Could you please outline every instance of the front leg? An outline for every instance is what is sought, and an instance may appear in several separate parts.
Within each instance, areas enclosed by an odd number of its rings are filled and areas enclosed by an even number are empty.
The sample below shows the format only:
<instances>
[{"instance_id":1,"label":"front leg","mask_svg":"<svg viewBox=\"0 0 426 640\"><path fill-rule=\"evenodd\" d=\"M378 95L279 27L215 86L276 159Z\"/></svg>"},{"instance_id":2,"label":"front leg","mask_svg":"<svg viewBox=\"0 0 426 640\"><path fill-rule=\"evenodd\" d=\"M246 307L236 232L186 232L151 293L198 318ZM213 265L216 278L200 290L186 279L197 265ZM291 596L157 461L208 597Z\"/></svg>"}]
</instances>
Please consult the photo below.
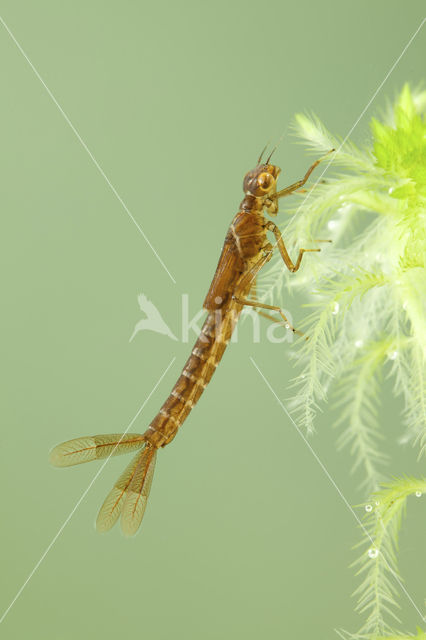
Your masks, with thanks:
<instances>
[{"instance_id":1,"label":"front leg","mask_svg":"<svg viewBox=\"0 0 426 640\"><path fill-rule=\"evenodd\" d=\"M316 249L300 249L297 259L295 263L293 263L290 257L286 248L279 229L271 220L266 223L266 228L274 233L276 240L277 245L279 249L281 255L286 266L290 272L295 272L299 269L302 259L304 253L309 252L319 252L322 250L320 248Z\"/></svg>"},{"instance_id":2,"label":"front leg","mask_svg":"<svg viewBox=\"0 0 426 640\"><path fill-rule=\"evenodd\" d=\"M305 185L311 174L316 167L331 153L335 151L335 149L332 149L322 157L315 161L309 168L306 173L304 177L291 185L277 192L272 196L271 195L271 200L276 203L279 198L289 195Z\"/></svg>"}]
</instances>

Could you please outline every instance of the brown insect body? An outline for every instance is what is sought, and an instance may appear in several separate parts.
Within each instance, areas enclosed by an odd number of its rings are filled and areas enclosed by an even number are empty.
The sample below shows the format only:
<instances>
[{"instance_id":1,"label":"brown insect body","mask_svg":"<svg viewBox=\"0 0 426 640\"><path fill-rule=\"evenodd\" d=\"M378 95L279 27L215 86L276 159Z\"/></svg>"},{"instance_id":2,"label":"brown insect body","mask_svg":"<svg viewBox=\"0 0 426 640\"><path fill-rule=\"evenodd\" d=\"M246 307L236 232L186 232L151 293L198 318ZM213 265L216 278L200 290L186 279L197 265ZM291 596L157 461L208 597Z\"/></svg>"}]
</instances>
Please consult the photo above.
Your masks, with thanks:
<instances>
[{"instance_id":1,"label":"brown insect body","mask_svg":"<svg viewBox=\"0 0 426 640\"><path fill-rule=\"evenodd\" d=\"M102 532L109 530L120 517L122 530L127 535L133 535L138 530L145 510L154 471L157 450L171 441L208 384L224 353L242 309L247 306L278 312L287 329L294 331L283 312L278 306L268 305L247 297L253 288L257 274L272 256L273 246L268 242L267 231L273 232L283 261L291 272L298 271L304 252L320 249L301 249L294 264L290 258L278 228L273 222L264 217L265 209L271 216L278 212L278 199L292 193L304 185L319 160L310 167L302 179L277 192L275 184L281 169L268 163L260 164L260 158L257 166L245 175L243 187L245 195L227 233L216 271L203 305L208 312L199 336L183 369L169 396L144 434L107 434L74 439L56 446L49 455L53 465L63 467L120 454L133 450L137 451L136 455L118 479L102 505L97 518L97 529ZM276 322L276 318L259 311L263 315Z\"/></svg>"},{"instance_id":2,"label":"brown insect body","mask_svg":"<svg viewBox=\"0 0 426 640\"><path fill-rule=\"evenodd\" d=\"M248 294L253 283L251 278L244 287L240 287L241 280L255 263L262 251L269 248L266 232L266 221L263 215L264 208L270 203L269 193L274 190L276 177L281 169L272 165L259 165L256 169L248 174L244 181L244 187L247 191L238 211L229 227L216 271L203 306L209 312L196 342L179 378L166 401L144 434L145 440L155 447L165 446L171 441L208 384L224 353L243 306L232 299L237 290L240 296ZM254 195L251 190L259 191L257 179L259 175L271 176L262 195Z\"/></svg>"}]
</instances>

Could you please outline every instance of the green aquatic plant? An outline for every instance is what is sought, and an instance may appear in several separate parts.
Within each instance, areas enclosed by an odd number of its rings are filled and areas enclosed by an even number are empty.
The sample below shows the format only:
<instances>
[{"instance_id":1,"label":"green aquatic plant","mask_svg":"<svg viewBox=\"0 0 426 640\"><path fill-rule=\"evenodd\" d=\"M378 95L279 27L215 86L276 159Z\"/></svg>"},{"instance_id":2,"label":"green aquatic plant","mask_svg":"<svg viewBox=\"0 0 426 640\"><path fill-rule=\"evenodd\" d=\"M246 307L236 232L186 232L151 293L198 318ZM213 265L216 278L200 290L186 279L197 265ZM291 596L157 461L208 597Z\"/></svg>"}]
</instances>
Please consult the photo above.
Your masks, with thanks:
<instances>
[{"instance_id":1,"label":"green aquatic plant","mask_svg":"<svg viewBox=\"0 0 426 640\"><path fill-rule=\"evenodd\" d=\"M403 398L400 441L414 443L421 458L426 452L426 325L425 321L426 277L426 92L411 91L408 84L380 118L371 120L371 138L361 148L349 140L342 142L328 132L316 116L297 115L295 132L317 157L333 148L337 149L324 180L319 179L314 188L298 195L298 199L287 212L292 216L282 231L287 243L293 249L312 246L316 238L331 238L332 244L322 246L321 260L310 260L309 280L302 271L289 277L277 257L258 286L259 298L266 302L276 301L288 290L310 296L310 313L300 328L309 336L309 340L299 339L293 353L301 368L293 383L289 406L298 425L309 433L313 431L316 412L330 399L339 410L337 446L350 449L354 468L362 471L361 491L369 498L362 542L364 549L356 564L362 581L357 590L357 611L365 616L365 623L356 635L340 632L341 637L372 640L413 637L395 632L397 603L396 596L403 584L397 568L397 547L398 533L409 495L422 495L426 490L426 481L408 477L384 484L388 460L385 443L386 431L380 420L380 394L385 377L393 381L394 394ZM425 633L419 628L417 638L425 638Z\"/></svg>"},{"instance_id":2,"label":"green aquatic plant","mask_svg":"<svg viewBox=\"0 0 426 640\"><path fill-rule=\"evenodd\" d=\"M362 539L358 546L363 550L354 565L357 569L357 575L362 575L362 581L355 592L357 599L356 611L367 616L365 622L356 635L347 634L353 638L369 638L390 637L384 634L394 634L393 624L400 622L396 613L398 608L397 597L400 590L403 586L397 563L398 536L406 510L408 499L412 496L419 499L426 493L426 478L419 479L408 477L395 479L391 482L383 484L381 490L375 493L371 501L364 505L366 512Z\"/></svg>"},{"instance_id":3,"label":"green aquatic plant","mask_svg":"<svg viewBox=\"0 0 426 640\"><path fill-rule=\"evenodd\" d=\"M317 118L299 114L296 119L296 131L318 157L333 147L338 150L330 161L337 172L328 171L325 182L320 181L312 190L298 196L298 201L289 212L293 216L282 232L290 246L312 246L316 238L329 237L334 242L322 248L321 260L310 260L308 281L302 271L288 277L277 257L259 285L260 299L267 301L277 300L288 290L308 293L312 300L307 305L311 312L301 327L309 336L309 340L300 342L296 358L305 364L294 382L291 406L299 425L309 432L313 427L316 410L332 391L341 408L339 446L350 446L355 466L363 468L365 490L369 493L377 489L382 478L381 468L386 459L381 446L383 435L379 425L378 404L380 381L384 374L393 379L395 395L403 395L404 407L402 439L418 444L420 456L426 452L426 404L425 359L426 341L425 306L426 276L425 264L426 242L426 124L423 114L426 107L426 92L412 93L406 85L393 108L388 109L383 121L371 120L372 140L361 149L350 141L343 143L326 131Z\"/></svg>"}]
</instances>

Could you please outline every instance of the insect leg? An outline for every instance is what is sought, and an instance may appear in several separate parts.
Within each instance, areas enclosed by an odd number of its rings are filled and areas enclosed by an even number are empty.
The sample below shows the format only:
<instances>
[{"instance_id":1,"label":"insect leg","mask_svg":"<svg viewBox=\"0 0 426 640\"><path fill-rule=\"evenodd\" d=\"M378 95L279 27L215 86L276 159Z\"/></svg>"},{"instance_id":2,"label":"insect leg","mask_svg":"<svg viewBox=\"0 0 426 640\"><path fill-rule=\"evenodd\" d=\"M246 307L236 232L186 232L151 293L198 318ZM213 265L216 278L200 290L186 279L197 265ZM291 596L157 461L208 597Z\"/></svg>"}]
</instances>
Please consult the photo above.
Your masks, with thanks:
<instances>
[{"instance_id":1,"label":"insect leg","mask_svg":"<svg viewBox=\"0 0 426 640\"><path fill-rule=\"evenodd\" d=\"M258 307L254 309L259 315L267 319L284 327L285 323L273 316L261 311ZM249 292L252 302L258 302L257 293L257 279L255 278Z\"/></svg>"},{"instance_id":2,"label":"insect leg","mask_svg":"<svg viewBox=\"0 0 426 640\"><path fill-rule=\"evenodd\" d=\"M267 319L284 327L286 323L279 319L271 315L264 312L260 311L259 307L255 307L255 311L261 316ZM258 302L257 295L257 280L258 279L254 278L253 283L250 289L249 293L252 301L254 302Z\"/></svg>"},{"instance_id":3,"label":"insect leg","mask_svg":"<svg viewBox=\"0 0 426 640\"><path fill-rule=\"evenodd\" d=\"M296 262L294 264L291 259L286 248L279 229L272 221L267 221L266 228L274 233L280 253L286 266L290 272L295 272L299 269L304 252L319 252L322 250L320 248L316 249L300 249Z\"/></svg>"},{"instance_id":4,"label":"insect leg","mask_svg":"<svg viewBox=\"0 0 426 640\"><path fill-rule=\"evenodd\" d=\"M257 278L256 276L253 280L250 290L250 295L254 298L252 299L257 300Z\"/></svg>"},{"instance_id":5,"label":"insect leg","mask_svg":"<svg viewBox=\"0 0 426 640\"><path fill-rule=\"evenodd\" d=\"M311 186L308 188L301 188L294 191L292 193L302 194L309 193L314 190L314 189L317 184L316 182L315 184ZM326 184L326 180L322 179L318 184Z\"/></svg>"},{"instance_id":6,"label":"insect leg","mask_svg":"<svg viewBox=\"0 0 426 640\"><path fill-rule=\"evenodd\" d=\"M275 318L271 315L266 313L259 310L259 308L254 308L257 313L257 314L283 327L284 328L286 328L286 324L290 330L291 326L290 325L277 318ZM295 334L296 333L300 335L304 335L299 330L295 330Z\"/></svg>"},{"instance_id":7,"label":"insect leg","mask_svg":"<svg viewBox=\"0 0 426 640\"><path fill-rule=\"evenodd\" d=\"M256 308L256 312L261 316L273 322L285 327L285 325L282 321L277 318L275 318L271 315L263 312Z\"/></svg>"},{"instance_id":8,"label":"insect leg","mask_svg":"<svg viewBox=\"0 0 426 640\"><path fill-rule=\"evenodd\" d=\"M327 154L315 161L309 168L306 173L304 177L291 185L279 191L270 198L276 200L282 197L289 195L298 189L304 186L311 174L318 165L331 153L335 151L335 149L331 149Z\"/></svg>"},{"instance_id":9,"label":"insect leg","mask_svg":"<svg viewBox=\"0 0 426 640\"><path fill-rule=\"evenodd\" d=\"M284 326L289 329L294 333L296 333L299 335L304 335L303 333L293 327L289 322L283 311L279 306L271 305L266 304L258 301L252 301L245 298L239 297L238 295L234 295L233 298L238 304L276 311L280 314L284 321ZM271 316L258 312L267 317L277 322Z\"/></svg>"}]
</instances>

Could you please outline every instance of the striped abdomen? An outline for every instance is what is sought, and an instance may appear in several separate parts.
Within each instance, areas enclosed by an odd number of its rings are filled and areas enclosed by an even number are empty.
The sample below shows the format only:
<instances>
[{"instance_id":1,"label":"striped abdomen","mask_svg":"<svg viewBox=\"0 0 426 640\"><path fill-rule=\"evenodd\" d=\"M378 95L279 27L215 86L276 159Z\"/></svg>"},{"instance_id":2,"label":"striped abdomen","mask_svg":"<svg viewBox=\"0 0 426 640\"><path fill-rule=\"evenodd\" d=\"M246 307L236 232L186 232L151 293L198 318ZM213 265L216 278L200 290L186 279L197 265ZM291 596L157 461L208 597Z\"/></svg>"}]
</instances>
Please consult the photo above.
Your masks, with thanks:
<instances>
[{"instance_id":1,"label":"striped abdomen","mask_svg":"<svg viewBox=\"0 0 426 640\"><path fill-rule=\"evenodd\" d=\"M205 389L222 357L233 331L242 307L234 303L230 304L218 311L209 313L204 323L200 334L184 367L180 376L167 399L145 433L143 437L155 447L165 446L173 439L176 433Z\"/></svg>"}]
</instances>

